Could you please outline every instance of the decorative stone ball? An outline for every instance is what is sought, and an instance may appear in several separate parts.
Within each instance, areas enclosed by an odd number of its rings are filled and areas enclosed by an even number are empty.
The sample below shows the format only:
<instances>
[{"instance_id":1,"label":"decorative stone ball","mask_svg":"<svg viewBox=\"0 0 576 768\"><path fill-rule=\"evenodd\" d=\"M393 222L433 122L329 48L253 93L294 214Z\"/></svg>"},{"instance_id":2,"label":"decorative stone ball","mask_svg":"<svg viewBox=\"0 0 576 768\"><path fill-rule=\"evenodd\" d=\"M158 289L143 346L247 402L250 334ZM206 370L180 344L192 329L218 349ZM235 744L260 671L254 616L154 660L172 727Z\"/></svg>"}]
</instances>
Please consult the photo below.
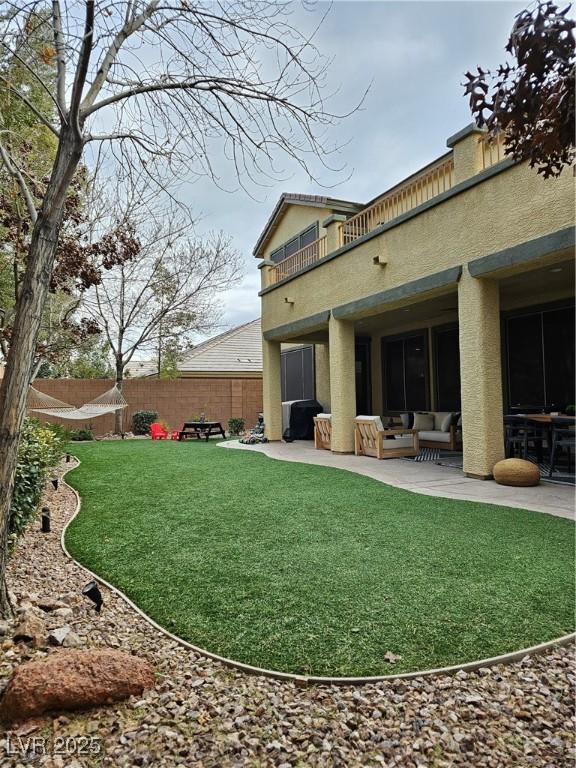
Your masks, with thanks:
<instances>
[{"instance_id":1,"label":"decorative stone ball","mask_svg":"<svg viewBox=\"0 0 576 768\"><path fill-rule=\"evenodd\" d=\"M522 459L511 458L500 461L494 466L493 471L494 480L501 485L523 487L537 486L540 481L540 471L537 465L529 461Z\"/></svg>"}]
</instances>

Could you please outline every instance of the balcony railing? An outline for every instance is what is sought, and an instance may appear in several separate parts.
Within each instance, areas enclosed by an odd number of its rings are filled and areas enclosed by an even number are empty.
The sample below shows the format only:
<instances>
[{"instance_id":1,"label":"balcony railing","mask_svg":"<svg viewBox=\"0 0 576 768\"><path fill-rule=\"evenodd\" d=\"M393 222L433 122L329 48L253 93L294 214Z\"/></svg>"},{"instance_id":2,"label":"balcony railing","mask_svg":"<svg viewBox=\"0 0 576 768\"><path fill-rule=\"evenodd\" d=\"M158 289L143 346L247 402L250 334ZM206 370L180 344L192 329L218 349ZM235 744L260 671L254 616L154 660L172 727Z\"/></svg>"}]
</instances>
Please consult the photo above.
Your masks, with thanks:
<instances>
[{"instance_id":1,"label":"balcony railing","mask_svg":"<svg viewBox=\"0 0 576 768\"><path fill-rule=\"evenodd\" d=\"M482 152L482 163L483 169L486 169L505 159L504 142L504 133L501 133L494 137L493 137L488 134L483 135L480 140Z\"/></svg>"},{"instance_id":2,"label":"balcony railing","mask_svg":"<svg viewBox=\"0 0 576 768\"><path fill-rule=\"evenodd\" d=\"M283 260L270 270L269 284L274 284L285 278L290 276L318 261L327 255L327 250L326 235L297 251L297 252Z\"/></svg>"},{"instance_id":3,"label":"balcony railing","mask_svg":"<svg viewBox=\"0 0 576 768\"><path fill-rule=\"evenodd\" d=\"M392 220L447 190L453 186L454 171L453 160L450 156L444 159L435 165L396 188L387 193L373 204L347 220L340 225L340 246L346 245L373 230L377 227Z\"/></svg>"}]
</instances>

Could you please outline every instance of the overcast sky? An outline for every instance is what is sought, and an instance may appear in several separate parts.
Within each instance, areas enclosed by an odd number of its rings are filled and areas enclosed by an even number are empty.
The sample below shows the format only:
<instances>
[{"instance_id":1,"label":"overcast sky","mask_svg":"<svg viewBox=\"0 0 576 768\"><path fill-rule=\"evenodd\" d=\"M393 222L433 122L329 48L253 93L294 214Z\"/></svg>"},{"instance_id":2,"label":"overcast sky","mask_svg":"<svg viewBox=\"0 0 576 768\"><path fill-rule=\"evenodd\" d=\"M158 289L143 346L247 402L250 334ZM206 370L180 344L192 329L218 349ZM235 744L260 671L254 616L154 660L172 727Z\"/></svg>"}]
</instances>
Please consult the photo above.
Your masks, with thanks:
<instances>
[{"instance_id":1,"label":"overcast sky","mask_svg":"<svg viewBox=\"0 0 576 768\"><path fill-rule=\"evenodd\" d=\"M276 185L254 190L255 200L242 191L230 193L219 190L208 180L199 180L185 189L187 200L202 216L201 229L226 231L245 261L245 276L241 283L223 296L222 330L258 317L260 313L258 261L252 256L253 246L281 192L325 194L361 202L368 201L446 151L446 138L472 121L461 85L465 70L496 65L505 59L504 47L515 16L527 3L507 2L362 2L350 0L334 3L318 35L317 47L334 62L330 69L330 89L340 89L337 101L342 110L353 106L365 88L372 84L362 109L333 128L331 138L340 145L349 142L338 160L347 164L348 181L343 174L322 173L317 183L311 183L304 172L292 167L290 177ZM310 0L294 3L296 22L305 29L315 26L327 5Z\"/></svg>"}]
</instances>

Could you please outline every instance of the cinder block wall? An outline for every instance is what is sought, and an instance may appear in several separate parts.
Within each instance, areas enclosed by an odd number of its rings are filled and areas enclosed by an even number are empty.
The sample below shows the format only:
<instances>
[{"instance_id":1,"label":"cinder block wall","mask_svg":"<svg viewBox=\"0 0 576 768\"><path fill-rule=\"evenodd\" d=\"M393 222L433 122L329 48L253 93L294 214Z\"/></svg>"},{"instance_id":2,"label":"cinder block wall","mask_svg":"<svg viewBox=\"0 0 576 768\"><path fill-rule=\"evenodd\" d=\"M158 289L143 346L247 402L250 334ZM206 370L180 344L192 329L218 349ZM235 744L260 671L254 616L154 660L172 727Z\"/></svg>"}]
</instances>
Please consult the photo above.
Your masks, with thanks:
<instances>
[{"instance_id":1,"label":"cinder block wall","mask_svg":"<svg viewBox=\"0 0 576 768\"><path fill-rule=\"evenodd\" d=\"M256 423L258 413L262 411L262 378L184 378L175 380L141 379L127 379L123 385L123 394L129 405L124 410L124 430L132 430L132 413L142 410L156 410L159 414L159 419L167 422L171 428L177 428L185 421L203 412L208 420L220 421L226 429L228 418L240 417L245 419L247 428ZM79 406L102 394L113 386L113 380L37 379L34 383L35 389L72 405ZM97 435L112 431L114 424L114 413L90 420L93 431ZM54 417L45 417L38 413L30 411L29 415L45 421L60 423L71 428L82 428L87 422L66 420Z\"/></svg>"}]
</instances>

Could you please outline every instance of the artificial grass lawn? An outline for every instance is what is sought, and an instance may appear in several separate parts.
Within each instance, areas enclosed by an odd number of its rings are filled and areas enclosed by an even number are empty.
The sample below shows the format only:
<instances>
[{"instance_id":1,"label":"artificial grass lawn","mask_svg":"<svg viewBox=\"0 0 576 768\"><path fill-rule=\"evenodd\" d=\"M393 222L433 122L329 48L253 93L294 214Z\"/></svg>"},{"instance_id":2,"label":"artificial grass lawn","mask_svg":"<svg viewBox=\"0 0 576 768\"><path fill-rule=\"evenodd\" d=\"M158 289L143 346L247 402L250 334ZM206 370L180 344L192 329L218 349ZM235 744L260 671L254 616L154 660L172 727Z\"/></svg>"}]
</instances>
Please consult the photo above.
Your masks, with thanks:
<instances>
[{"instance_id":1,"label":"artificial grass lawn","mask_svg":"<svg viewBox=\"0 0 576 768\"><path fill-rule=\"evenodd\" d=\"M413 494L352 473L329 468L275 461L259 454L222 448L208 442L113 441L73 445L73 451L83 463L66 477L82 496L82 510L66 532L66 543L74 558L117 586L164 627L202 648L246 663L295 673L342 676L372 675L450 665L515 650L568 633L573 629L573 591L574 533L571 521L528 511ZM392 665L384 658L387 651L403 657Z\"/></svg>"}]
</instances>

